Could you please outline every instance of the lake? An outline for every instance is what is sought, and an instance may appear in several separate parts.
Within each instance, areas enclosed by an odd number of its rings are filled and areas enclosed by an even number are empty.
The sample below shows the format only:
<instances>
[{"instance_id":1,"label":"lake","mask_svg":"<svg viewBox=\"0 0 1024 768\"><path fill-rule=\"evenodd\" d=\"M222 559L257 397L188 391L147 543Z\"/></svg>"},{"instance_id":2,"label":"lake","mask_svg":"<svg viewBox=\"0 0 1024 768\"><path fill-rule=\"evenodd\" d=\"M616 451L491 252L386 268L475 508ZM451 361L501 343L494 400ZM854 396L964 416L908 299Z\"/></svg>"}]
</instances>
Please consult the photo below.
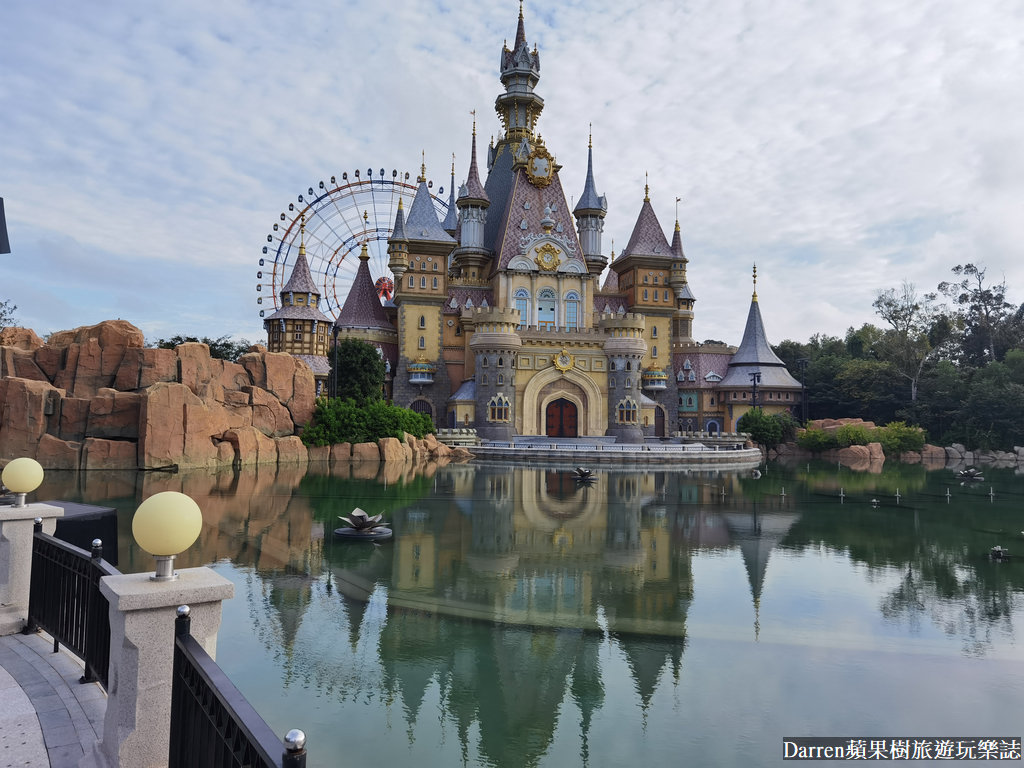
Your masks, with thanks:
<instances>
[{"instance_id":1,"label":"lake","mask_svg":"<svg viewBox=\"0 0 1024 768\"><path fill-rule=\"evenodd\" d=\"M961 485L954 472L892 463L875 475L814 462L739 472L597 468L593 486L578 487L569 466L515 467L476 463L408 472L391 467L382 475L277 466L238 473L49 473L33 499L62 498L118 508L118 565L123 572L153 570L153 560L130 541L130 516L141 499L161 490L181 490L196 499L204 513L204 531L176 566L209 565L236 584L236 596L225 603L217 661L279 735L296 726L307 733L311 766L742 766L781 765L783 737L1021 736L1024 727L1024 479L1010 470L986 470L984 481ZM332 532L356 506L391 521L395 538L380 545L340 540ZM997 544L1021 558L994 563L987 554Z\"/></svg>"}]
</instances>

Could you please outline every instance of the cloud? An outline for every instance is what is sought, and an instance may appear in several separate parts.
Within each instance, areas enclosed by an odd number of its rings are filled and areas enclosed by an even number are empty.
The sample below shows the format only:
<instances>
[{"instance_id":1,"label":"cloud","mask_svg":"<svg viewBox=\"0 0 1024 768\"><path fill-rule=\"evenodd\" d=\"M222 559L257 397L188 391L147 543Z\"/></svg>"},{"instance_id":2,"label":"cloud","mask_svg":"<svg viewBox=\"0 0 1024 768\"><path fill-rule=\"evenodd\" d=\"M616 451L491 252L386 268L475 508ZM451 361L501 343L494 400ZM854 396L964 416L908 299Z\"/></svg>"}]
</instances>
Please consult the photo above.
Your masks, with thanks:
<instances>
[{"instance_id":1,"label":"cloud","mask_svg":"<svg viewBox=\"0 0 1024 768\"><path fill-rule=\"evenodd\" d=\"M646 172L655 209L670 235L677 197L691 284L698 298L695 335L738 342L750 297L750 265L758 262L761 306L772 341L830 333L875 320L870 306L875 292L908 279L926 291L948 275L951 265L977 259L1007 279L1013 298L1024 283L1018 252L1024 229L1018 206L1024 192L1023 50L1024 10L1005 0L966 7L931 0L849 3L654 0L629 7L603 0L526 5L526 30L541 52L542 135L562 166L563 187L576 198L583 189L588 135L592 123L597 187L610 199L603 246L625 245L642 200ZM472 109L482 142L501 130L493 106L501 42L515 35L515 12L460 0L300 5L242 0L211 4L191 0L154 6L112 1L100 9L69 1L41 4L17 0L4 7L8 36L0 53L0 103L7 105L0 160L13 252L0 266L9 298L45 332L93 321L97 312L114 313L156 333L263 336L254 292L261 246L281 210L317 181L366 167L417 171L424 153L429 175L447 188L452 152L460 182L467 171ZM48 310L25 308L45 296Z\"/></svg>"}]
</instances>

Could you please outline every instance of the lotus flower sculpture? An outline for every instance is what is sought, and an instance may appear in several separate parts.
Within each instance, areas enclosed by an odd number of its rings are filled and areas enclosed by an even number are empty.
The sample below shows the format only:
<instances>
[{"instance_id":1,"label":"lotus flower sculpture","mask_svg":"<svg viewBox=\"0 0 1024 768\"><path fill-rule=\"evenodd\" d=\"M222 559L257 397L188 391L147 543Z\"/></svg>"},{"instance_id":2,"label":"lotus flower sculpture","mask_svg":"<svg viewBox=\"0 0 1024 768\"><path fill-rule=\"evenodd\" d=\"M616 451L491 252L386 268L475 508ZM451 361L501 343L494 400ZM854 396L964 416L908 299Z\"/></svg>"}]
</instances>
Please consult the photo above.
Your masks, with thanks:
<instances>
[{"instance_id":1,"label":"lotus flower sculpture","mask_svg":"<svg viewBox=\"0 0 1024 768\"><path fill-rule=\"evenodd\" d=\"M393 531L387 526L391 524L382 520L383 514L370 516L362 509L356 508L347 516L338 516L348 526L335 529L335 534L347 538L357 539L362 538L368 540L377 540L389 538L393 535Z\"/></svg>"},{"instance_id":2,"label":"lotus flower sculpture","mask_svg":"<svg viewBox=\"0 0 1024 768\"><path fill-rule=\"evenodd\" d=\"M576 467L574 470L574 476L577 484L583 486L588 486L596 482L597 477L593 471L582 467Z\"/></svg>"}]
</instances>

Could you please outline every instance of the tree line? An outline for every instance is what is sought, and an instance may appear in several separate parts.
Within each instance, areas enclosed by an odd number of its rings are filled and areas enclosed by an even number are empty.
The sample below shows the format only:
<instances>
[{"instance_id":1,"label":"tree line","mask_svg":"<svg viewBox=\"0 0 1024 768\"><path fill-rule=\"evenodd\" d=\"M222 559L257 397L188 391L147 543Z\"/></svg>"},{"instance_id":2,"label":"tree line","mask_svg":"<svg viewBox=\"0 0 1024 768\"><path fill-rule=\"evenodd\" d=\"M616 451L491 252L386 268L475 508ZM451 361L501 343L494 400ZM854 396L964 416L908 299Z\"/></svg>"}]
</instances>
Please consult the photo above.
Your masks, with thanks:
<instances>
[{"instance_id":1,"label":"tree line","mask_svg":"<svg viewBox=\"0 0 1024 768\"><path fill-rule=\"evenodd\" d=\"M946 445L957 442L972 448L1003 448L1024 444L1024 305L1010 303L1006 281L992 282L983 266L968 263L952 267L953 279L940 282L935 291L922 293L911 283L878 291L873 306L882 323L849 328L843 338L816 333L805 343L787 340L772 348L805 385L809 418L859 417L880 425L900 421L924 427L930 442Z\"/></svg>"}]
</instances>

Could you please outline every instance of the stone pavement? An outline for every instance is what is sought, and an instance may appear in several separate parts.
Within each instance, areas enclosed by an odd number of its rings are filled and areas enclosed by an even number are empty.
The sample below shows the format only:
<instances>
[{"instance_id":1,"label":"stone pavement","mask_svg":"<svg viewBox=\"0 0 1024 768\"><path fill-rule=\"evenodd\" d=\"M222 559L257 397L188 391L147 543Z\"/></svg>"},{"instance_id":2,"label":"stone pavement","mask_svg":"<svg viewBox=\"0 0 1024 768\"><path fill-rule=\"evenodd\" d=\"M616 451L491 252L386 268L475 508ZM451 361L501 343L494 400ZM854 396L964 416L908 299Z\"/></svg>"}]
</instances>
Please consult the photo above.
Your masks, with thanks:
<instances>
[{"instance_id":1,"label":"stone pavement","mask_svg":"<svg viewBox=\"0 0 1024 768\"><path fill-rule=\"evenodd\" d=\"M80 684L83 668L80 661L66 652L52 653L52 638L44 633L29 635L16 634L0 637L0 768L76 768L80 759L101 738L106 705L106 694L98 683Z\"/></svg>"}]
</instances>

